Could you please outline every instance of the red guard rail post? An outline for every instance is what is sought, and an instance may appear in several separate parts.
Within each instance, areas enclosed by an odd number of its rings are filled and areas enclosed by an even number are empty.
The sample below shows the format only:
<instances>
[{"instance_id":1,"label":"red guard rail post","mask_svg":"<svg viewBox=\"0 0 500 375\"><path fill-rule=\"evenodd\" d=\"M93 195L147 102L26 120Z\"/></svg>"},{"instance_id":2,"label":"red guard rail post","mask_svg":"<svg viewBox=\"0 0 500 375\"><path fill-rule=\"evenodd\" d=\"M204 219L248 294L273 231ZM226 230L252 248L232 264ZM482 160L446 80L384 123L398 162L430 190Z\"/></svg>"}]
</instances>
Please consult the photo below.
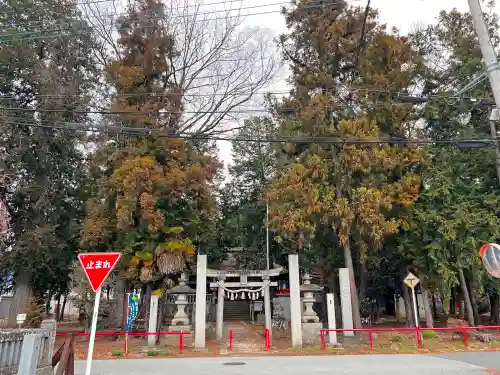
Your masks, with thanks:
<instances>
[{"instance_id":1,"label":"red guard rail post","mask_svg":"<svg viewBox=\"0 0 500 375\"><path fill-rule=\"evenodd\" d=\"M417 324L415 328L416 333L417 347L420 348L421 348L421 334L419 329L419 325Z\"/></svg>"},{"instance_id":2,"label":"red guard rail post","mask_svg":"<svg viewBox=\"0 0 500 375\"><path fill-rule=\"evenodd\" d=\"M231 351L232 351L233 347L233 331L231 330L229 330L229 345L228 350Z\"/></svg>"},{"instance_id":3,"label":"red guard rail post","mask_svg":"<svg viewBox=\"0 0 500 375\"><path fill-rule=\"evenodd\" d=\"M270 349L270 334L269 329L266 328L265 331L265 348L266 350Z\"/></svg>"},{"instance_id":4,"label":"red guard rail post","mask_svg":"<svg viewBox=\"0 0 500 375\"><path fill-rule=\"evenodd\" d=\"M162 335L179 335L179 352L182 353L183 347L183 336L191 334L189 332L128 332L127 335L130 336L139 336ZM96 332L96 336L126 336L125 332ZM86 332L78 332L73 334L76 337L86 337L90 336L90 333ZM68 336L68 333L57 333L55 337L64 337Z\"/></svg>"}]
</instances>

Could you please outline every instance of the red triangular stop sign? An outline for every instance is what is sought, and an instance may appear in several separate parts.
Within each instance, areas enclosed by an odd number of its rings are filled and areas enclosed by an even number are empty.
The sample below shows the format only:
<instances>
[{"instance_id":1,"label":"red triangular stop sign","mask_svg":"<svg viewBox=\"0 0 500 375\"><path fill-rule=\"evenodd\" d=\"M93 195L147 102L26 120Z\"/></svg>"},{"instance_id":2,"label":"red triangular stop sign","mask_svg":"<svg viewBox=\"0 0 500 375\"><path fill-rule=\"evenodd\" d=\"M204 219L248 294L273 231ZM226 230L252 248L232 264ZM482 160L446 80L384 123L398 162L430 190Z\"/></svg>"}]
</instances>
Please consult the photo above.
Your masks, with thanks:
<instances>
[{"instance_id":1,"label":"red triangular stop sign","mask_svg":"<svg viewBox=\"0 0 500 375\"><path fill-rule=\"evenodd\" d=\"M78 254L78 258L85 273L94 292L97 292L118 262L121 254L116 252L112 252L108 253L84 253Z\"/></svg>"}]
</instances>

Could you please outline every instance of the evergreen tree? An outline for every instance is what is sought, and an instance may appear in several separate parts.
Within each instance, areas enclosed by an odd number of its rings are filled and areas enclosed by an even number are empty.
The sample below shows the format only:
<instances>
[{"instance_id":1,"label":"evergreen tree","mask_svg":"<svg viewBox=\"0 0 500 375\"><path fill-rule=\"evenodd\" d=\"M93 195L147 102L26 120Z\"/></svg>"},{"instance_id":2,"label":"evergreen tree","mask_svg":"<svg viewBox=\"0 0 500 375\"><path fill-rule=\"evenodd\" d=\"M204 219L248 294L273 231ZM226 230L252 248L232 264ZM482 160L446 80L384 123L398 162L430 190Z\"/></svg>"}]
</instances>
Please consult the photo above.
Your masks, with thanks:
<instances>
[{"instance_id":1,"label":"evergreen tree","mask_svg":"<svg viewBox=\"0 0 500 375\"><path fill-rule=\"evenodd\" d=\"M416 131L412 107L393 103L393 93L406 89L416 82L419 59L408 39L388 30L379 22L377 11L353 7L345 3L325 6L319 9L310 9L305 1L284 12L290 33L281 36L281 44L286 61L291 63L292 74L289 81L293 88L290 96L275 108L281 134L312 137L312 141L286 145L284 151L288 156L288 164L269 189L267 196L270 203L274 227L286 236L295 238L308 247L314 234L331 230L337 234L339 247L343 249L345 265L350 272L354 320L356 328L361 326L360 312L354 269L354 258L351 249L354 243L358 251L357 261L364 262L368 248L382 246L385 237L407 225L407 216L419 192L420 180L414 169L422 157L422 149L411 145L377 144L372 145L336 144L314 141L314 137L333 137L339 139L359 138L367 140L388 137L411 137Z\"/></svg>"},{"instance_id":2,"label":"evergreen tree","mask_svg":"<svg viewBox=\"0 0 500 375\"><path fill-rule=\"evenodd\" d=\"M6 201L11 219L10 235L2 247L2 269L14 276L14 297L9 316L9 323L14 325L17 313L26 312L32 296L49 300L53 295L67 292L71 264L77 251L78 237L86 192L86 171L82 147L87 141L72 130L65 129L64 122L84 122L88 119L83 115L75 115L74 110L84 111L88 108L90 89L97 81L98 75L92 55L93 41L92 34L83 21L76 5L61 0L39 1L24 1L0 1L0 78L0 146L5 155L3 162L3 170L11 179L10 184L1 186L0 197Z\"/></svg>"},{"instance_id":3,"label":"evergreen tree","mask_svg":"<svg viewBox=\"0 0 500 375\"><path fill-rule=\"evenodd\" d=\"M136 136L116 141L104 139L95 155L93 170L97 188L87 208L87 218L84 226L82 243L84 247L96 250L123 252L118 280L127 280L130 286L145 287L148 301L151 291L161 292L167 287L168 277L181 273L186 267L186 263L203 241L205 231L210 231L215 215L215 201L213 181L219 164L211 155L199 150L194 143L178 139L152 135L148 136ZM106 74L109 83L117 93L111 109L121 114L114 121L128 129L144 128L176 134L182 111L177 86L169 80L172 67L169 62L176 52L172 37L158 24L165 15L162 4L155 0L142 0L131 5L126 15L118 21L120 33L119 43L121 59L109 63ZM116 292L124 292L121 281ZM140 16L146 13L151 13L150 17ZM117 308L119 316L123 309Z\"/></svg>"}]
</instances>

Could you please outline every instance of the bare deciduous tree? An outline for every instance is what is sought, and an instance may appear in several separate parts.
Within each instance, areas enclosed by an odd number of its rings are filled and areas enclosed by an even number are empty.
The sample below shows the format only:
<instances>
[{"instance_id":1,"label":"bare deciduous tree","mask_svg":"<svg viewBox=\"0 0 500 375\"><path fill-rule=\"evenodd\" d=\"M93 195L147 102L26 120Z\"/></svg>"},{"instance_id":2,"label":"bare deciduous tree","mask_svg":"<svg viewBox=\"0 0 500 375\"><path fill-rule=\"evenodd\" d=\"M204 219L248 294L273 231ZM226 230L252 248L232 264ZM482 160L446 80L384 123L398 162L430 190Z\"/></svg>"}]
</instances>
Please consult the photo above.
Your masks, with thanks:
<instances>
[{"instance_id":1,"label":"bare deciduous tree","mask_svg":"<svg viewBox=\"0 0 500 375\"><path fill-rule=\"evenodd\" d=\"M257 91L264 89L273 82L280 67L278 53L270 30L245 26L246 17L240 8L234 8L234 1L228 1L217 8L208 8L199 0L172 0L164 3L164 12L160 23L174 38L178 54L171 58L171 69L169 78L174 86L178 87L184 106L184 112L180 122L179 131L206 135L225 132L234 129L234 124L243 119L249 117L249 108L254 102L254 96ZM89 22L98 32L105 48L96 52L104 64L117 57L120 52L117 42L116 27L114 23L116 15L98 9L100 5L90 2L83 6L84 13ZM117 11L116 5L112 5L110 9ZM151 13L143 17L154 17Z\"/></svg>"}]
</instances>

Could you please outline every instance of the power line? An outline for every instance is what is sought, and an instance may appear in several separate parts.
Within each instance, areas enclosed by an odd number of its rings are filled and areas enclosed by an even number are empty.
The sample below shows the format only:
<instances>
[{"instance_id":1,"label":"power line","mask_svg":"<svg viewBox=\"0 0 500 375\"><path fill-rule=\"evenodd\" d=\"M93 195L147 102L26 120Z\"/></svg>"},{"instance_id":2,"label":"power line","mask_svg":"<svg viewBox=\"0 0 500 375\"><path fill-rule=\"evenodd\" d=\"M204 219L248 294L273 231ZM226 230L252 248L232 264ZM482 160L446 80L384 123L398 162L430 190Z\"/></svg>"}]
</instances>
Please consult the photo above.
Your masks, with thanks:
<instances>
[{"instance_id":1,"label":"power line","mask_svg":"<svg viewBox=\"0 0 500 375\"><path fill-rule=\"evenodd\" d=\"M280 5L290 5L289 1L281 2L249 6L236 8L215 10L199 12L188 14L184 14L170 15L169 18L187 18L195 16L198 16L244 10L261 8ZM126 11L125 12L107 13L100 14L100 17L113 19L128 15L130 13ZM134 12L134 16L139 15L138 19L147 18L148 15L154 16L156 11L153 9L147 9L140 12ZM27 22L25 23L16 24L10 25L14 28L23 26L34 27L41 27L45 24L41 23L34 24L31 22ZM29 30L15 34L0 34L0 37L23 34L30 34ZM167 11L189 8L188 7L180 7L166 8ZM339 3L328 3L324 5L336 5ZM111 22L107 25L114 25L116 22ZM160 18L165 15L159 14ZM360 1L358 0L348 0L351 1ZM33 31L34 34L39 31Z\"/></svg>"},{"instance_id":2,"label":"power line","mask_svg":"<svg viewBox=\"0 0 500 375\"><path fill-rule=\"evenodd\" d=\"M245 142L288 143L305 143L324 144L347 145L379 145L384 144L407 145L453 144L463 148L477 148L481 145L485 146L496 147L491 138L486 139L480 138L466 138L431 139L372 137L368 138L352 137L312 136L286 136L258 137L224 136L207 135L192 133L175 134L148 128L135 128L115 126L104 126L90 125L79 123L60 123L60 125L47 125L24 122L5 122L4 120L3 124L8 125L47 128L57 130L83 131L92 133L119 134L127 136L150 136L163 137L171 139L196 140L203 140Z\"/></svg>"},{"instance_id":3,"label":"power line","mask_svg":"<svg viewBox=\"0 0 500 375\"><path fill-rule=\"evenodd\" d=\"M280 112L287 113L298 112L304 108L285 107L273 109L271 108L255 108L227 110L211 110L203 111L191 110L171 111L163 109L156 111L126 110L117 110L113 111L101 110L85 110L73 109L51 108L38 108L12 107L0 106L0 111L15 112L45 113L84 114L115 115L133 115L156 116L166 116L174 114L210 114L249 113L262 112L267 113L273 110ZM441 99L445 100L450 99L465 100L482 105L491 105L492 99L486 98L475 98L471 97L467 98L460 96L451 96L438 95L434 96L397 96L394 100L394 105L415 104L415 102L424 103L434 99L438 100ZM390 94L390 92L386 92L374 90L376 92ZM333 105L330 109L336 109Z\"/></svg>"},{"instance_id":4,"label":"power line","mask_svg":"<svg viewBox=\"0 0 500 375\"><path fill-rule=\"evenodd\" d=\"M260 112L269 111L266 109L256 109L234 110L230 110L226 111L222 110L208 111L169 111L165 110L164 112L154 111L145 111L133 110L129 111L125 110L110 111L94 110L79 110L57 109L42 108L38 109L34 108L10 107L0 107L0 111L19 112L49 113L79 114L90 114L113 115L123 114L124 115L134 115L157 116L176 114L209 114L216 113L220 114L231 113L243 113ZM288 110L291 111L297 109L291 108L285 108L284 111Z\"/></svg>"},{"instance_id":5,"label":"power line","mask_svg":"<svg viewBox=\"0 0 500 375\"><path fill-rule=\"evenodd\" d=\"M54 8L66 8L82 6L87 6L92 4L96 4L113 2L117 0L90 0L83 2L85 3L80 2L69 4L68 3L55 5ZM188 4L183 6L168 8L166 9L180 9L196 7L198 6L203 7L215 5L221 5L242 2L246 0L226 0L224 1L220 1L204 4L191 4L193 5ZM6 14L19 13L19 10L14 10L3 13Z\"/></svg>"},{"instance_id":6,"label":"power line","mask_svg":"<svg viewBox=\"0 0 500 375\"><path fill-rule=\"evenodd\" d=\"M188 14L182 14L172 15L168 18L187 18L195 16L199 16L236 11L266 7L271 6L291 4L288 2L280 2L278 3L264 4L251 6L232 9L225 9L215 10L204 12L200 12ZM33 24L29 22L25 23L16 24L12 25L13 28L20 27L43 27L44 23ZM155 15L154 10L145 10L147 11L133 13L136 15L143 15L136 19L144 19L155 18L153 17L147 17L148 14ZM106 13L100 16L107 18L118 17L129 14L128 12L123 12L119 13ZM16 35L21 35L33 33L37 33L40 31L20 31L22 32L14 33L0 34L0 37ZM110 22L104 25L112 26L116 24L115 22ZM170 10L183 9L182 8L170 8ZM65 22L58 25L64 25L69 22ZM157 25L152 26L151 27L157 27ZM161 17L165 15L160 15ZM57 25L57 22L54 24Z\"/></svg>"},{"instance_id":7,"label":"power line","mask_svg":"<svg viewBox=\"0 0 500 375\"><path fill-rule=\"evenodd\" d=\"M189 93L157 93L151 92L149 93L141 93L119 94L113 94L98 96L92 95L93 99L97 100L109 98L128 98L151 97L153 98L158 97L173 97L177 96L188 97L203 97L226 96L232 97L249 96L248 92L230 94L224 93ZM22 97L48 99L67 99L85 97L85 95L81 94L27 94L29 95L7 96L0 96L0 100L14 100ZM282 89L284 90L262 91L254 92L253 95L270 95L277 94L277 95L290 93L290 90Z\"/></svg>"},{"instance_id":8,"label":"power line","mask_svg":"<svg viewBox=\"0 0 500 375\"><path fill-rule=\"evenodd\" d=\"M69 25L72 27L63 27L70 22L52 25L50 26L59 26L60 28L35 31L25 31L13 33L0 34L1 38L17 36L18 35L34 34L59 32L64 31L75 30L74 25ZM210 21L221 20L225 20L233 18L245 18L250 16L263 15L277 13L281 13L281 9L276 11L269 11L244 14L230 15L208 19ZM0 43L3 43L15 41L30 41L38 39L58 37L58 35L40 35L28 37L5 40L0 40ZM219 10L221 11L205 12L183 15L176 15L170 18L188 18L190 17L223 12L228 12L228 10ZM346 5L343 1L342 3L329 3L318 5L301 6L300 9L309 9L322 8L337 5ZM149 26L141 26L121 28L117 28L113 27L112 29L116 31L122 31L136 29L146 29L159 27L156 25ZM262 6L254 6L243 8L246 9L257 8ZM88 27L82 27L79 29L92 29L89 25ZM349 2L360 1L358 0L344 0ZM190 21L193 22L204 22L207 20L201 20L199 21ZM109 23L109 26L113 26L115 23ZM17 25L18 28L23 25Z\"/></svg>"},{"instance_id":9,"label":"power line","mask_svg":"<svg viewBox=\"0 0 500 375\"><path fill-rule=\"evenodd\" d=\"M448 99L461 100L465 100L482 105L492 105L492 98L483 97L476 97L453 94L412 95L403 94L401 91L387 91L382 89L365 87L352 88L346 87L350 94L362 94L367 93L392 95L396 103L405 104L422 104L434 100L444 100ZM202 97L227 96L231 97L248 96L248 92L230 94L224 93L177 93L173 92L161 93L149 92L147 93L109 94L109 96L91 96L96 100L108 98L124 98L153 97L172 97L177 95L184 97ZM57 99L85 97L83 94L29 94L31 95L5 96L0 96L0 100L13 100L21 98L19 97ZM282 89L284 90L258 91L252 95L274 95L291 94L292 89ZM311 88L310 90L315 92L324 93L335 92L337 88L325 89L319 89ZM196 77L196 79L201 79L223 77L227 77L227 75L209 75ZM223 60L226 61L241 61L239 60Z\"/></svg>"}]
</instances>

